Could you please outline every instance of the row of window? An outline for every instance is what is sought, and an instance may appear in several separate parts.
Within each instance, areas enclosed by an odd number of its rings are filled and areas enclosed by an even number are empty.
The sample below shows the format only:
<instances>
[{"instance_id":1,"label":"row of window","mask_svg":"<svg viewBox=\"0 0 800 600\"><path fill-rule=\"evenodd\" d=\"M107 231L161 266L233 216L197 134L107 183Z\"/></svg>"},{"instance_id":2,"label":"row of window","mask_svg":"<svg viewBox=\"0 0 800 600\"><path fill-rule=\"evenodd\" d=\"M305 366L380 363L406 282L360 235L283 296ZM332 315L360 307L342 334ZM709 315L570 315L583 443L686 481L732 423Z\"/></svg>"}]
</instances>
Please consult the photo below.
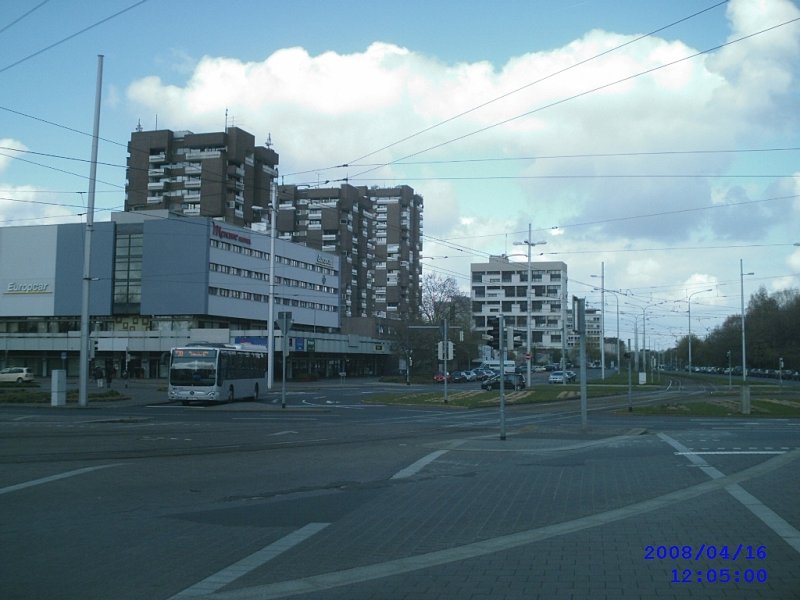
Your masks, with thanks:
<instances>
[{"instance_id":1,"label":"row of window","mask_svg":"<svg viewBox=\"0 0 800 600\"><path fill-rule=\"evenodd\" d=\"M269 298L269 294L263 294L210 286L208 292L210 296L215 296L264 303L268 302ZM275 296L275 304L322 311L325 312L338 312L338 306L290 298L281 297Z\"/></svg>"},{"instance_id":2,"label":"row of window","mask_svg":"<svg viewBox=\"0 0 800 600\"><path fill-rule=\"evenodd\" d=\"M215 263L209 263L209 271L216 272L268 282L270 274L262 272L232 266ZM333 294L338 294L337 288L333 287L290 278L275 276L275 284L301 288Z\"/></svg>"},{"instance_id":3,"label":"row of window","mask_svg":"<svg viewBox=\"0 0 800 600\"><path fill-rule=\"evenodd\" d=\"M247 256L251 256L260 259L269 260L270 256L268 252L257 250L252 248L215 239L210 239L210 247L241 254ZM275 259L276 264L283 264L294 267L308 270L328 275L337 275L339 271L313 263L307 263L299 260L286 257L276 256Z\"/></svg>"},{"instance_id":4,"label":"row of window","mask_svg":"<svg viewBox=\"0 0 800 600\"><path fill-rule=\"evenodd\" d=\"M518 278L518 281L523 283L527 281L527 271L490 271L488 272L472 271L472 283L483 283L486 277L488 283L509 283L513 282L515 274ZM549 282L561 281L562 277L561 271L549 271L545 272L539 271L531 271L531 282L542 282L545 274L549 275Z\"/></svg>"}]
</instances>

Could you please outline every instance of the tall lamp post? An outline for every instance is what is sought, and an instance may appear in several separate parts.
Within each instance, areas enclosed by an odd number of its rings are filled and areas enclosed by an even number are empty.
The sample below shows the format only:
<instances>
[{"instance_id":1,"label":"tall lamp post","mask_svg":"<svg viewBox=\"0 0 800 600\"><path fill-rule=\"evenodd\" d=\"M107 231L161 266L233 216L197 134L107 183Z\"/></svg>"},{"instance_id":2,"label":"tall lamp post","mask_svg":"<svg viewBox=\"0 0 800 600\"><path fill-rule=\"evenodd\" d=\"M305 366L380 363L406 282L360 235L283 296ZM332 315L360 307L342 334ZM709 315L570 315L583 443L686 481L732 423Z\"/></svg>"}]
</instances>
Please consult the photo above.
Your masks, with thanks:
<instances>
[{"instance_id":1,"label":"tall lamp post","mask_svg":"<svg viewBox=\"0 0 800 600\"><path fill-rule=\"evenodd\" d=\"M538 245L545 245L547 241L531 242L532 234L531 224L529 222L528 233L528 238L521 242L514 242L514 245L527 245L527 278L526 289L527 313L527 372L526 385L531 386L532 337L532 293L531 295L532 284L531 247Z\"/></svg>"},{"instance_id":2,"label":"tall lamp post","mask_svg":"<svg viewBox=\"0 0 800 600\"><path fill-rule=\"evenodd\" d=\"M612 290L604 290L607 292L612 294L615 299L616 303L616 360L617 372L621 367L621 354L620 331L620 321L619 298L619 292Z\"/></svg>"},{"instance_id":3,"label":"tall lamp post","mask_svg":"<svg viewBox=\"0 0 800 600\"><path fill-rule=\"evenodd\" d=\"M694 292L688 295L688 311L689 325L688 329L689 333L688 344L688 354L689 372L692 373L692 341L691 318L691 300L694 295L702 293L714 291L710 288L708 289L702 290Z\"/></svg>"},{"instance_id":4,"label":"tall lamp post","mask_svg":"<svg viewBox=\"0 0 800 600\"><path fill-rule=\"evenodd\" d=\"M741 306L741 333L742 355L742 381L746 382L747 378L746 357L746 345L745 322L744 297L743 284L743 279L745 275L749 276L754 275L754 272L744 273L743 270L743 260L740 258L740 274Z\"/></svg>"},{"instance_id":5,"label":"tall lamp post","mask_svg":"<svg viewBox=\"0 0 800 600\"><path fill-rule=\"evenodd\" d=\"M601 380L605 380L605 329L604 324L605 306L604 293L605 295L604 278L604 262L601 262L601 284L600 288L601 294L601 325L600 342L601 364ZM595 275L591 275L591 277L598 277Z\"/></svg>"}]
</instances>

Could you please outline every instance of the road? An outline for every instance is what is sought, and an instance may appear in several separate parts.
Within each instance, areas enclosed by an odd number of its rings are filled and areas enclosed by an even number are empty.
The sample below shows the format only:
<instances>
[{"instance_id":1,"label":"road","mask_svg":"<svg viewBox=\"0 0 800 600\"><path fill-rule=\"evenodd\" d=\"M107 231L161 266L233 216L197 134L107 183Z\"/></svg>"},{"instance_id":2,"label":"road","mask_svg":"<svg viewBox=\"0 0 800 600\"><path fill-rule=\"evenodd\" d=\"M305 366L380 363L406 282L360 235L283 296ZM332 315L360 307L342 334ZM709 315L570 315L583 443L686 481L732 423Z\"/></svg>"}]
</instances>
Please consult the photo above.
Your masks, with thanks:
<instances>
[{"instance_id":1,"label":"road","mask_svg":"<svg viewBox=\"0 0 800 600\"><path fill-rule=\"evenodd\" d=\"M140 390L137 403L64 410L45 407L0 407L0 503L2 507L0 592L3 598L282 598L383 598L740 597L800 598L800 488L800 419L698 419L632 416L625 411L627 399L592 401L588 429L582 430L576 401L507 408L507 440L498 439L498 409L466 410L444 407L393 407L361 403L376 387L350 384L290 390L286 410L267 400L214 407L185 407L164 402L162 392ZM689 393L669 391L671 399Z\"/></svg>"}]
</instances>

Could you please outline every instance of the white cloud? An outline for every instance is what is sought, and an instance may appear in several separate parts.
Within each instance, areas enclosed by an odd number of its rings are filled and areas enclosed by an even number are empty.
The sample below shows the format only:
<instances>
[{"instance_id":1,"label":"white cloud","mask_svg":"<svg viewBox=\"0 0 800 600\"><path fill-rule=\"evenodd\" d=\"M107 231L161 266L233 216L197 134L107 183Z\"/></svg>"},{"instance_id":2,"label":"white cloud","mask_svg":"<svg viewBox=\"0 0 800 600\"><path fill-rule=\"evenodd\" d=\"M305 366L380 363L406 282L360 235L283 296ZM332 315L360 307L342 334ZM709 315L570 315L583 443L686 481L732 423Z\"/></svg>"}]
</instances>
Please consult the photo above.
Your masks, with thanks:
<instances>
[{"instance_id":1,"label":"white cloud","mask_svg":"<svg viewBox=\"0 0 800 600\"><path fill-rule=\"evenodd\" d=\"M82 218L75 216L77 208L63 205L77 202L73 199L65 199L64 195L54 195L34 188L30 186L5 186L0 198L0 214L2 218L0 226L11 225L34 225L73 222L80 222Z\"/></svg>"},{"instance_id":2,"label":"white cloud","mask_svg":"<svg viewBox=\"0 0 800 600\"><path fill-rule=\"evenodd\" d=\"M263 141L270 132L287 183L348 179L356 185L410 184L425 197L425 234L468 248L458 251L426 238L424 255L462 256L446 268L468 274L468 263L487 253L515 252L510 244L525 237L528 222L533 222L534 238L549 239L544 260L568 260L571 277L599 271L599 261L605 260L617 288L672 284L678 297L684 290L723 285L730 257L679 253L621 254L625 250L725 244L746 245L787 238L800 213L800 201L762 202L766 198L800 193L800 180L729 177L740 173L777 172L768 154L761 163L753 156L729 153L653 154L674 151L751 148L773 144L795 122L800 36L796 23L641 76L636 75L701 51L679 40L650 37L552 77L548 76L635 38L597 29L557 48L515 56L501 66L485 62L449 64L410 49L376 41L361 52L311 54L302 47L280 49L261 62L209 56L194 62L185 84L169 84L154 76L131 82L126 97L141 114L158 113L161 127L217 132L228 108L237 123ZM732 0L728 5L729 41L798 17L800 11L790 0ZM429 164L373 166L404 158ZM453 120L442 122L505 94L503 98ZM346 162L357 163L342 169L327 169ZM180 66L189 65L188 58L179 55ZM313 171L293 178L292 172Z\"/></svg>"},{"instance_id":3,"label":"white cloud","mask_svg":"<svg viewBox=\"0 0 800 600\"><path fill-rule=\"evenodd\" d=\"M13 150L27 151L28 150L27 146L20 141L10 138L0 138L0 172L4 171L20 153Z\"/></svg>"}]
</instances>

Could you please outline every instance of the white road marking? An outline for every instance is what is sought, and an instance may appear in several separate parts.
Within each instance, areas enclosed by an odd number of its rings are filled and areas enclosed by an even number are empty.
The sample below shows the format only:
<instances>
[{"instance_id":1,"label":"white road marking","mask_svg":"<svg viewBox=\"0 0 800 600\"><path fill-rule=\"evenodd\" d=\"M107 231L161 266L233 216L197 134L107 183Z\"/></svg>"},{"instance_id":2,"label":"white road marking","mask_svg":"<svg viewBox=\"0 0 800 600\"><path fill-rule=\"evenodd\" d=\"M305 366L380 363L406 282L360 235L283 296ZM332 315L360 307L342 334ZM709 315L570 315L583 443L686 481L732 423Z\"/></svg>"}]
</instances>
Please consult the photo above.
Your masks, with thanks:
<instances>
[{"instance_id":1,"label":"white road marking","mask_svg":"<svg viewBox=\"0 0 800 600\"><path fill-rule=\"evenodd\" d=\"M118 466L122 463L118 463L84 468L66 472L6 487L0 489L0 495L43 484L75 476L110 467Z\"/></svg>"},{"instance_id":2,"label":"white road marking","mask_svg":"<svg viewBox=\"0 0 800 600\"><path fill-rule=\"evenodd\" d=\"M182 598L196 597L214 593L218 590L266 563L270 560L287 551L327 527L330 523L310 523L267 546L186 589L174 596L170 600Z\"/></svg>"},{"instance_id":3,"label":"white road marking","mask_svg":"<svg viewBox=\"0 0 800 600\"><path fill-rule=\"evenodd\" d=\"M800 553L800 532L789 523L755 497L746 491L737 483L733 483L724 487L727 492L741 503L766 525L782 538L789 545ZM663 433L657 433L658 437L677 450L676 454L680 454L685 456L713 479L719 479L727 476L710 465L703 459L699 457L678 441ZM733 454L754 454L751 452L737 452ZM776 454L774 451L766 454Z\"/></svg>"},{"instance_id":4,"label":"white road marking","mask_svg":"<svg viewBox=\"0 0 800 600\"><path fill-rule=\"evenodd\" d=\"M325 590L395 576L498 553L555 537L604 525L632 517L666 509L673 506L727 486L723 483L707 481L700 484L627 506L544 527L518 532L450 548L358 567L314 575L298 579L282 581L220 593L215 596L218 600L248 600L268 598L278 598L306 593L313 593L322 598ZM784 466L798 459L797 454L788 454L725 478L729 481L743 481Z\"/></svg>"},{"instance_id":5,"label":"white road marking","mask_svg":"<svg viewBox=\"0 0 800 600\"><path fill-rule=\"evenodd\" d=\"M398 479L409 478L416 474L429 464L441 456L454 449L467 441L465 440L458 440L451 443L447 449L438 450L431 453L418 460L407 467L399 471L392 476L391 479Z\"/></svg>"}]
</instances>

